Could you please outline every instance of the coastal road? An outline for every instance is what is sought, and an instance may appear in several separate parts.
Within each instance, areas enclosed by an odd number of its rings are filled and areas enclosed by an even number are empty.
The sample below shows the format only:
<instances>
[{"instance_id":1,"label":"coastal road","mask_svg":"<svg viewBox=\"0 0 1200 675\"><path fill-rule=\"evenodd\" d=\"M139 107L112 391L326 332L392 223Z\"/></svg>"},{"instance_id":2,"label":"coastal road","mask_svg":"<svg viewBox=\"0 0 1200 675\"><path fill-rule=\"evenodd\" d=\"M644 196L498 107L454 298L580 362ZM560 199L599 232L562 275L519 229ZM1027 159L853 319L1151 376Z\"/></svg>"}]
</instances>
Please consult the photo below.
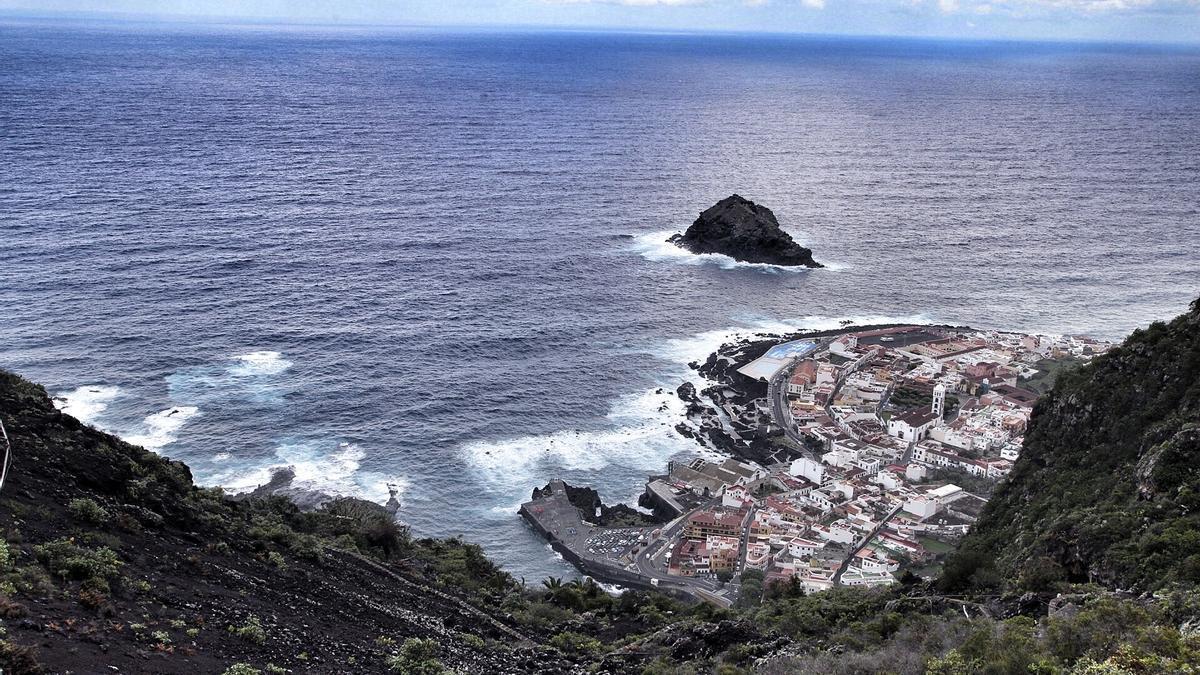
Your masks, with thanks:
<instances>
[{"instance_id":1,"label":"coastal road","mask_svg":"<svg viewBox=\"0 0 1200 675\"><path fill-rule=\"evenodd\" d=\"M716 580L704 578L673 576L667 573L667 561L672 547L690 515L698 511L710 508L720 500L714 500L683 514L663 527L658 537L654 538L633 558L637 573L649 579L657 580L659 588L679 590L704 600L728 607L732 603L731 599L717 594L723 586Z\"/></svg>"},{"instance_id":2,"label":"coastal road","mask_svg":"<svg viewBox=\"0 0 1200 675\"><path fill-rule=\"evenodd\" d=\"M791 417L790 408L787 403L787 381L795 364L794 360L774 374L768 382L768 397L771 406L772 418L777 426L783 430L786 437L795 443L802 449L807 449L807 444L801 434L795 430ZM832 338L825 338L816 340L818 347L803 358L813 358L826 349Z\"/></svg>"}]
</instances>

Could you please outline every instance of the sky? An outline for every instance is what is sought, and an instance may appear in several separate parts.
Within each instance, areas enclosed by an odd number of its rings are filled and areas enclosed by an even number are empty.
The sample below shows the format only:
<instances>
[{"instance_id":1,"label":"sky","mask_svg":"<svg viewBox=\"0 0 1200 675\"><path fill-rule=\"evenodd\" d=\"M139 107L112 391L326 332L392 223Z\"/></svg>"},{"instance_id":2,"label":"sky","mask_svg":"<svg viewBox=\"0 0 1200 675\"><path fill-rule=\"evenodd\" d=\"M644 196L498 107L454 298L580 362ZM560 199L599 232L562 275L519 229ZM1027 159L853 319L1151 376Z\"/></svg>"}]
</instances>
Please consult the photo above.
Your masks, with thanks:
<instances>
[{"instance_id":1,"label":"sky","mask_svg":"<svg viewBox=\"0 0 1200 675\"><path fill-rule=\"evenodd\" d=\"M744 31L863 35L929 36L986 39L1093 40L1107 41L1200 43L1200 0L0 0L0 13L11 16L96 16L180 20L389 25L565 27L629 30Z\"/></svg>"}]
</instances>

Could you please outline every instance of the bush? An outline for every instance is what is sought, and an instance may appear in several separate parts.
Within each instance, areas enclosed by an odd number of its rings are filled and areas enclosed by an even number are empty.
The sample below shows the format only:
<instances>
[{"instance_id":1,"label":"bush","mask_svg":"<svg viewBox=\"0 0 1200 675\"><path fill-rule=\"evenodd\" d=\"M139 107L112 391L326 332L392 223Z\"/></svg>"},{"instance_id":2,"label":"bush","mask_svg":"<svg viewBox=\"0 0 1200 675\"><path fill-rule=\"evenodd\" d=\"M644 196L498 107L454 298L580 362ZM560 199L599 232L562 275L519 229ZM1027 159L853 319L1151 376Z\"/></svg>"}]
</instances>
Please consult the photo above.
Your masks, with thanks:
<instances>
[{"instance_id":1,"label":"bush","mask_svg":"<svg viewBox=\"0 0 1200 675\"><path fill-rule=\"evenodd\" d=\"M108 512L92 499L88 498L80 498L69 501L68 510L72 517L82 522L94 525L98 525L106 522L109 518Z\"/></svg>"},{"instance_id":2,"label":"bush","mask_svg":"<svg viewBox=\"0 0 1200 675\"><path fill-rule=\"evenodd\" d=\"M112 550L106 547L94 549L86 549L75 544L73 539L59 539L34 547L34 552L39 561L49 569L51 573L64 579L87 580L108 580L117 577L123 564Z\"/></svg>"},{"instance_id":3,"label":"bush","mask_svg":"<svg viewBox=\"0 0 1200 675\"><path fill-rule=\"evenodd\" d=\"M566 631L555 635L549 640L552 646L566 654L579 655L586 655L594 653L600 650L602 645L599 641L582 634Z\"/></svg>"},{"instance_id":4,"label":"bush","mask_svg":"<svg viewBox=\"0 0 1200 675\"><path fill-rule=\"evenodd\" d=\"M262 671L248 664L242 663L238 663L231 666L226 670L224 671L223 675L262 675Z\"/></svg>"},{"instance_id":5,"label":"bush","mask_svg":"<svg viewBox=\"0 0 1200 675\"><path fill-rule=\"evenodd\" d=\"M15 644L6 640L0 639L0 671L15 673L26 673L33 674L46 672L36 659L35 653L32 648Z\"/></svg>"},{"instance_id":6,"label":"bush","mask_svg":"<svg viewBox=\"0 0 1200 675\"><path fill-rule=\"evenodd\" d=\"M486 645L486 641L482 638L473 634L463 634L463 642L474 649L482 650Z\"/></svg>"},{"instance_id":7,"label":"bush","mask_svg":"<svg viewBox=\"0 0 1200 675\"><path fill-rule=\"evenodd\" d=\"M437 658L439 651L438 643L432 639L426 639L410 638L403 643L400 649L400 653L391 657L387 661L387 665L390 671L407 675L440 675L447 671Z\"/></svg>"},{"instance_id":8,"label":"bush","mask_svg":"<svg viewBox=\"0 0 1200 675\"><path fill-rule=\"evenodd\" d=\"M243 639L258 645L262 645L266 642L267 636L260 620L257 616L251 615L242 626L238 627L231 625L227 628L229 632Z\"/></svg>"}]
</instances>

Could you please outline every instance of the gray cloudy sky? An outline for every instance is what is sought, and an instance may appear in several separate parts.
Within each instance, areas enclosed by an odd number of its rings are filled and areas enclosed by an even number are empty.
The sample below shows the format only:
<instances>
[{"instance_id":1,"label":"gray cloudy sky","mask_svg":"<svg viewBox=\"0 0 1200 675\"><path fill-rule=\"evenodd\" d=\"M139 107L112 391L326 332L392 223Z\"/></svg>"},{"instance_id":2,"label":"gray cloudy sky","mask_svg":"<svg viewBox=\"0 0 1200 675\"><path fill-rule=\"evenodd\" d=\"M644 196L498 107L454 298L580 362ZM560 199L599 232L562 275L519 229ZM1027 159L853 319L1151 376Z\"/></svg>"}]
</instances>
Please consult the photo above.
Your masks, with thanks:
<instances>
[{"instance_id":1,"label":"gray cloudy sky","mask_svg":"<svg viewBox=\"0 0 1200 675\"><path fill-rule=\"evenodd\" d=\"M716 31L777 31L815 33L919 35L989 38L1086 39L1200 43L1200 0L0 0L0 12L22 14L92 13L180 18L263 20L292 22L498 26L512 25Z\"/></svg>"}]
</instances>

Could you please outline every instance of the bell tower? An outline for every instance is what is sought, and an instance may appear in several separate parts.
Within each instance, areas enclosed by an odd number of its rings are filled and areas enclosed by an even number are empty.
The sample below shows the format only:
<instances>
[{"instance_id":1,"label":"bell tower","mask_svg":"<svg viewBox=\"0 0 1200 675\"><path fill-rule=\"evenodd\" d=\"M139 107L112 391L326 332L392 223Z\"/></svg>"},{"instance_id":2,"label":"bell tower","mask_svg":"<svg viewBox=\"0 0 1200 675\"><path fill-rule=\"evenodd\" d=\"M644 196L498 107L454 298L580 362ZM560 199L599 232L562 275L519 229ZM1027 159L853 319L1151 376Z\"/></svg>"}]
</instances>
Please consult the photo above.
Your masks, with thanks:
<instances>
[{"instance_id":1,"label":"bell tower","mask_svg":"<svg viewBox=\"0 0 1200 675\"><path fill-rule=\"evenodd\" d=\"M944 384L938 382L933 391L933 397L932 401L931 412L936 415L939 422L943 419L945 413L944 409L946 390Z\"/></svg>"}]
</instances>

